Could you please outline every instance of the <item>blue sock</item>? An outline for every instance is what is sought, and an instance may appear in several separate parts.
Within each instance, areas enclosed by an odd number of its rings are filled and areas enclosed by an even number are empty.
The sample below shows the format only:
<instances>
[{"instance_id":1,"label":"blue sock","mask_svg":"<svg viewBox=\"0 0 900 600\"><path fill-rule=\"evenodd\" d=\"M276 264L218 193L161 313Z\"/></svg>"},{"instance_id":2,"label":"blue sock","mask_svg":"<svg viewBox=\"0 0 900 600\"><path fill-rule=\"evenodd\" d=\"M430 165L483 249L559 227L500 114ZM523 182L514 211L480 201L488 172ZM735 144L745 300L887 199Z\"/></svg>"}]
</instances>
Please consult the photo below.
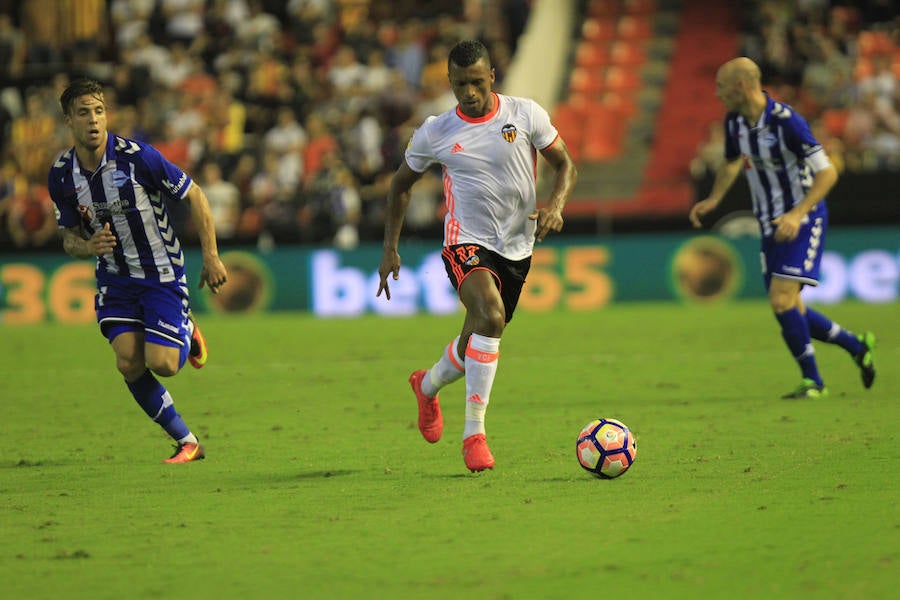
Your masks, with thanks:
<instances>
[{"instance_id":1,"label":"blue sock","mask_svg":"<svg viewBox=\"0 0 900 600\"><path fill-rule=\"evenodd\" d=\"M853 356L858 355L863 349L862 342L852 333L844 329L839 324L835 323L822 314L807 307L806 316L812 338L829 343L838 345L844 349Z\"/></svg>"},{"instance_id":2,"label":"blue sock","mask_svg":"<svg viewBox=\"0 0 900 600\"><path fill-rule=\"evenodd\" d=\"M779 314L774 315L781 325L783 337L791 353L799 365L804 378L812 380L819 385L823 385L816 363L814 349L811 342L810 329L806 319L798 309L794 308Z\"/></svg>"},{"instance_id":3,"label":"blue sock","mask_svg":"<svg viewBox=\"0 0 900 600\"><path fill-rule=\"evenodd\" d=\"M133 382L125 382L138 404L151 419L156 422L176 441L184 438L190 434L190 430L176 411L170 394L148 369L143 375Z\"/></svg>"}]
</instances>

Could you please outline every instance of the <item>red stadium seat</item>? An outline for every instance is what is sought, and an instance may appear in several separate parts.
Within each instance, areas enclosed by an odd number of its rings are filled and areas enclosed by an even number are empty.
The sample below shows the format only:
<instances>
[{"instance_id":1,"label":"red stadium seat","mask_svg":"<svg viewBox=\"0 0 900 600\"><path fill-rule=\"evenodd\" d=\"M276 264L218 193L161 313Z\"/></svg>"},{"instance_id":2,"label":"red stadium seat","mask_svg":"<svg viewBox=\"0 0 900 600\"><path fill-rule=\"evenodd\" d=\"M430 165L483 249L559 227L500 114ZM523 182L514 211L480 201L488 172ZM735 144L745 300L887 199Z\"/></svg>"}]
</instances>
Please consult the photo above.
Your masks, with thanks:
<instances>
[{"instance_id":1,"label":"red stadium seat","mask_svg":"<svg viewBox=\"0 0 900 600\"><path fill-rule=\"evenodd\" d=\"M586 120L583 133L582 156L585 161L592 162L601 162L611 160L621 156L623 148L623 143L627 126L625 122L611 114L603 111L596 113Z\"/></svg>"},{"instance_id":2,"label":"red stadium seat","mask_svg":"<svg viewBox=\"0 0 900 600\"><path fill-rule=\"evenodd\" d=\"M638 111L637 103L633 93L628 92L608 91L603 93L600 99L600 105L605 113L612 115L617 119L628 119L636 115Z\"/></svg>"},{"instance_id":3,"label":"red stadium seat","mask_svg":"<svg viewBox=\"0 0 900 600\"><path fill-rule=\"evenodd\" d=\"M623 15L618 21L616 29L619 38L630 40L645 40L653 36L653 29L649 19L641 16Z\"/></svg>"},{"instance_id":4,"label":"red stadium seat","mask_svg":"<svg viewBox=\"0 0 900 600\"><path fill-rule=\"evenodd\" d=\"M620 65L639 65L646 61L646 57L643 48L638 42L620 39L615 41L610 45L609 54L609 60L614 63Z\"/></svg>"},{"instance_id":5,"label":"red stadium seat","mask_svg":"<svg viewBox=\"0 0 900 600\"><path fill-rule=\"evenodd\" d=\"M612 18L586 18L582 25L581 33L582 39L588 42L596 44L607 42L616 37L616 29Z\"/></svg>"},{"instance_id":6,"label":"red stadium seat","mask_svg":"<svg viewBox=\"0 0 900 600\"><path fill-rule=\"evenodd\" d=\"M578 43L575 55L575 67L584 67L590 69L595 69L600 66L608 64L610 60L610 55L605 46L584 41Z\"/></svg>"},{"instance_id":7,"label":"red stadium seat","mask_svg":"<svg viewBox=\"0 0 900 600\"><path fill-rule=\"evenodd\" d=\"M584 67L577 67L572 70L569 84L569 88L573 93L578 94L597 95L603 87L603 83L598 70Z\"/></svg>"},{"instance_id":8,"label":"red stadium seat","mask_svg":"<svg viewBox=\"0 0 900 600\"><path fill-rule=\"evenodd\" d=\"M633 15L650 15L654 13L656 9L656 4L655 0L623 0L623 9L626 14Z\"/></svg>"},{"instance_id":9,"label":"red stadium seat","mask_svg":"<svg viewBox=\"0 0 900 600\"><path fill-rule=\"evenodd\" d=\"M606 70L603 79L603 89L612 90L621 92L631 90L635 90L639 88L641 84L640 78L635 69L624 66L613 65Z\"/></svg>"},{"instance_id":10,"label":"red stadium seat","mask_svg":"<svg viewBox=\"0 0 900 600\"><path fill-rule=\"evenodd\" d=\"M606 18L617 15L620 9L620 4L618 0L589 0L586 13L590 16L596 18Z\"/></svg>"}]
</instances>

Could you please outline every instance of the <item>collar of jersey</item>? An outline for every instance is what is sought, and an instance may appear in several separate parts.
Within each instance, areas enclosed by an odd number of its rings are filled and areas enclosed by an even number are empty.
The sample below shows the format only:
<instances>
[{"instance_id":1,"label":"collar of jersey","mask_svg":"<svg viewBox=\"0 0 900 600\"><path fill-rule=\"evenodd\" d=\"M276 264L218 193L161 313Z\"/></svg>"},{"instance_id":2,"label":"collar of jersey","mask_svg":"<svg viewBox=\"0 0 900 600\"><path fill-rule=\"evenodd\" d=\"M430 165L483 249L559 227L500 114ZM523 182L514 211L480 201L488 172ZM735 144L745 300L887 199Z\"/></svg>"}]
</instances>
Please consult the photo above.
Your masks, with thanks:
<instances>
[{"instance_id":1,"label":"collar of jersey","mask_svg":"<svg viewBox=\"0 0 900 600\"><path fill-rule=\"evenodd\" d=\"M474 118L466 115L460 110L459 106L456 107L456 112L459 117L466 122L475 124L482 123L489 121L498 113L500 105L500 96L494 92L490 92L494 98L495 102L493 110L481 117Z\"/></svg>"},{"instance_id":2,"label":"collar of jersey","mask_svg":"<svg viewBox=\"0 0 900 600\"><path fill-rule=\"evenodd\" d=\"M74 147L72 150L73 158L73 166L78 172L92 175L101 171L107 165L109 161L115 159L115 145L113 139L113 135L109 132L107 132L107 140L106 149L99 165L94 171L90 171L83 168L80 164L74 151Z\"/></svg>"}]
</instances>

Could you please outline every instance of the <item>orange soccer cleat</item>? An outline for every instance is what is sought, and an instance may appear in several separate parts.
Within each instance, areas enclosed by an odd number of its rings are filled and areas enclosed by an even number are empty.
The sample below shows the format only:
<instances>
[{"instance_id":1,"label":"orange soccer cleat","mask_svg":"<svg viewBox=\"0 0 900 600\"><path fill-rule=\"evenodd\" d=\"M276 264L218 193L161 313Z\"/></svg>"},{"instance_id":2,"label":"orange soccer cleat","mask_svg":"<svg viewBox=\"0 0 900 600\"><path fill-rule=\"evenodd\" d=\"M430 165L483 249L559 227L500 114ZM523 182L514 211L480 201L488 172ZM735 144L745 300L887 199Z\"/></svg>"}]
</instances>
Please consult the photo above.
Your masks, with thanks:
<instances>
[{"instance_id":1,"label":"orange soccer cleat","mask_svg":"<svg viewBox=\"0 0 900 600\"><path fill-rule=\"evenodd\" d=\"M426 371L420 370L411 374L409 378L409 382L416 396L419 410L418 425L420 431L425 440L431 443L435 443L440 440L443 429L443 420L437 394L433 397L426 396L422 389L422 381Z\"/></svg>"},{"instance_id":2,"label":"orange soccer cleat","mask_svg":"<svg viewBox=\"0 0 900 600\"><path fill-rule=\"evenodd\" d=\"M487 469L492 469L495 463L494 459L487 444L485 434L480 433L469 436L463 440L463 453L466 466L473 472L480 471Z\"/></svg>"},{"instance_id":3,"label":"orange soccer cleat","mask_svg":"<svg viewBox=\"0 0 900 600\"><path fill-rule=\"evenodd\" d=\"M188 442L183 444L178 445L174 454L168 459L164 460L164 463L173 464L179 464L205 459L205 454L202 444Z\"/></svg>"},{"instance_id":4,"label":"orange soccer cleat","mask_svg":"<svg viewBox=\"0 0 900 600\"><path fill-rule=\"evenodd\" d=\"M207 345L204 337L193 317L189 312L189 321L191 328L191 332L190 349L188 358L192 366L198 369L202 368L207 363L208 354Z\"/></svg>"}]
</instances>

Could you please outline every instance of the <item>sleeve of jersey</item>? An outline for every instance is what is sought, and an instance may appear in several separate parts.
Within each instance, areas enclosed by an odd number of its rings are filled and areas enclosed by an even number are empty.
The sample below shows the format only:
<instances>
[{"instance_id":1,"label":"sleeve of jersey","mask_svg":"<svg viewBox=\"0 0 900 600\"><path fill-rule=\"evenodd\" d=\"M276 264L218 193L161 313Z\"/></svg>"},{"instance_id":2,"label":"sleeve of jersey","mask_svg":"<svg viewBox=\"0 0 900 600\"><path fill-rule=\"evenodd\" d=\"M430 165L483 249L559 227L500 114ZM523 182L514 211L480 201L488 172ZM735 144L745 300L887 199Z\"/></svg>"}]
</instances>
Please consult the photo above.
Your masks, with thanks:
<instances>
[{"instance_id":1,"label":"sleeve of jersey","mask_svg":"<svg viewBox=\"0 0 900 600\"><path fill-rule=\"evenodd\" d=\"M822 146L814 137L805 119L793 111L785 128L787 145L796 155L803 156L806 164L815 172L821 171L831 165L830 159Z\"/></svg>"},{"instance_id":2,"label":"sleeve of jersey","mask_svg":"<svg viewBox=\"0 0 900 600\"><path fill-rule=\"evenodd\" d=\"M546 110L537 103L532 100L532 105L533 133L532 142L535 148L539 150L544 150L554 143L558 136L558 131L552 124L549 115Z\"/></svg>"},{"instance_id":3,"label":"sleeve of jersey","mask_svg":"<svg viewBox=\"0 0 900 600\"><path fill-rule=\"evenodd\" d=\"M149 144L140 144L140 158L146 170L145 175L151 184L176 199L181 199L185 196L191 185L192 179L177 166L166 159L159 151Z\"/></svg>"},{"instance_id":4,"label":"sleeve of jersey","mask_svg":"<svg viewBox=\"0 0 900 600\"><path fill-rule=\"evenodd\" d=\"M67 228L79 226L81 221L77 208L73 205L75 204L66 202L63 187L61 171L55 168L51 168L48 177L47 187L51 198L54 204L54 210L58 226L61 228ZM60 162L59 158L56 162Z\"/></svg>"},{"instance_id":5,"label":"sleeve of jersey","mask_svg":"<svg viewBox=\"0 0 900 600\"><path fill-rule=\"evenodd\" d=\"M422 126L414 131L409 143L405 152L405 159L410 169L418 173L423 173L433 164L437 161L430 143L428 132L429 127L435 117L430 116L423 122Z\"/></svg>"},{"instance_id":6,"label":"sleeve of jersey","mask_svg":"<svg viewBox=\"0 0 900 600\"><path fill-rule=\"evenodd\" d=\"M727 118L723 124L725 131L724 153L727 161L731 161L739 157L741 153L736 137L732 133L732 121Z\"/></svg>"}]
</instances>

